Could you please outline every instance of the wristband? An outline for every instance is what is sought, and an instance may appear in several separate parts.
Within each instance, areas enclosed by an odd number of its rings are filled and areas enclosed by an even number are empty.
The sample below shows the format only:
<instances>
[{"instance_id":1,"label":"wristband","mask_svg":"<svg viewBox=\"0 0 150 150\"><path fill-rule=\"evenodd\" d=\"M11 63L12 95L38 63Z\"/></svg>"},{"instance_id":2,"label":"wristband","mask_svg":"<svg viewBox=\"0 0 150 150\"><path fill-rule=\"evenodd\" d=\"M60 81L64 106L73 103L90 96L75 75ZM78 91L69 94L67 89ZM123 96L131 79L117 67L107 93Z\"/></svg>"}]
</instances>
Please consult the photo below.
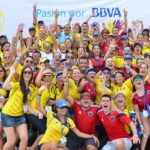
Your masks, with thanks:
<instances>
[{"instance_id":1,"label":"wristband","mask_svg":"<svg viewBox=\"0 0 150 150\"><path fill-rule=\"evenodd\" d=\"M13 47L17 47L15 46L17 45L12 43L11 46Z\"/></svg>"},{"instance_id":2,"label":"wristband","mask_svg":"<svg viewBox=\"0 0 150 150\"><path fill-rule=\"evenodd\" d=\"M65 81L67 82L64 82L64 84L69 85L69 81Z\"/></svg>"},{"instance_id":3,"label":"wristband","mask_svg":"<svg viewBox=\"0 0 150 150\"><path fill-rule=\"evenodd\" d=\"M127 70L130 71L131 69L129 66Z\"/></svg>"},{"instance_id":4,"label":"wristband","mask_svg":"<svg viewBox=\"0 0 150 150\"><path fill-rule=\"evenodd\" d=\"M18 56L17 58L16 56L15 61L19 63L20 62L20 58Z\"/></svg>"},{"instance_id":5,"label":"wristband","mask_svg":"<svg viewBox=\"0 0 150 150\"><path fill-rule=\"evenodd\" d=\"M136 132L135 134L132 135L138 137L137 133Z\"/></svg>"},{"instance_id":6,"label":"wristband","mask_svg":"<svg viewBox=\"0 0 150 150\"><path fill-rule=\"evenodd\" d=\"M36 100L40 100L41 98L40 94L39 96L38 94L36 97Z\"/></svg>"},{"instance_id":7,"label":"wristband","mask_svg":"<svg viewBox=\"0 0 150 150\"><path fill-rule=\"evenodd\" d=\"M37 113L35 112L32 114L35 116L37 116Z\"/></svg>"},{"instance_id":8,"label":"wristband","mask_svg":"<svg viewBox=\"0 0 150 150\"><path fill-rule=\"evenodd\" d=\"M105 85L103 82L102 84L103 88Z\"/></svg>"}]
</instances>

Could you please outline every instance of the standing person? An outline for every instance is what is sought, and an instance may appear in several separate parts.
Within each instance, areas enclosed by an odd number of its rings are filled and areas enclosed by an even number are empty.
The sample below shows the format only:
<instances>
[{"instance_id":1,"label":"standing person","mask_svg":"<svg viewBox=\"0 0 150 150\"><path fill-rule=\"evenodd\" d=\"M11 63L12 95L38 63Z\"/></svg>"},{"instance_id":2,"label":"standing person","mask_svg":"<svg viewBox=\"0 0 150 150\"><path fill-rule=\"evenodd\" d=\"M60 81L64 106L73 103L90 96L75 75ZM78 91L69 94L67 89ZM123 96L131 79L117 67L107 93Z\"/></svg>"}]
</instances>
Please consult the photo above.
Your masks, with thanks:
<instances>
[{"instance_id":1,"label":"standing person","mask_svg":"<svg viewBox=\"0 0 150 150\"><path fill-rule=\"evenodd\" d=\"M110 96L105 94L104 96L103 94L101 101L101 105L102 109L100 109L97 113L98 118L100 122L104 127L108 136L109 140L105 146L101 149L104 150L130 150L131 146L132 148L132 144L131 139L135 145L137 143L140 141L137 134L136 128L133 122L124 114L123 113L116 110L117 111L112 111L111 97ZM124 127L124 125L129 125L133 134L132 138L129 136Z\"/></svg>"},{"instance_id":2,"label":"standing person","mask_svg":"<svg viewBox=\"0 0 150 150\"><path fill-rule=\"evenodd\" d=\"M26 150L27 145L28 141L28 134L26 122L24 114L25 109L27 105L32 98L32 94L34 91L34 87L31 83L33 75L32 68L28 66L27 66L23 68L19 82L10 82L12 78L15 73L15 71L14 67L10 67L10 73L3 85L3 88L6 90L10 90L10 95L7 102L3 108L2 111L2 124L4 131L6 135L7 140L3 148L3 150L8 150L13 149L19 137L20 141L19 146L19 150Z\"/></svg>"},{"instance_id":3,"label":"standing person","mask_svg":"<svg viewBox=\"0 0 150 150\"><path fill-rule=\"evenodd\" d=\"M99 146L99 142L96 136L84 133L79 131L72 119L67 117L66 116L68 110L68 106L67 102L63 99L61 99L56 102L56 110L57 110L56 114L49 110L46 111L44 108L40 107L39 103L40 103L38 99L37 102L37 107L41 113L47 117L47 129L42 138L39 144L41 146L41 150L57 150L59 146L58 142L65 139L66 140L67 140L65 136L69 131L69 127L76 135L85 139L90 139L92 138L96 144L97 143ZM63 143L61 143L61 147L65 147L65 144ZM43 88L42 86L41 89Z\"/></svg>"},{"instance_id":4,"label":"standing person","mask_svg":"<svg viewBox=\"0 0 150 150\"><path fill-rule=\"evenodd\" d=\"M4 82L6 78L6 72L3 66L0 66L0 149L2 150L3 148L3 138L2 134L3 136L3 131L1 121L1 113L2 109L7 97L7 91L2 88Z\"/></svg>"},{"instance_id":5,"label":"standing person","mask_svg":"<svg viewBox=\"0 0 150 150\"><path fill-rule=\"evenodd\" d=\"M134 107L138 122L139 122L141 129L141 130L143 133L141 145L141 150L145 150L146 145L150 132L150 122L149 118L150 116L148 115L149 113L147 108L147 104L150 104L150 92L149 94L150 88L150 58L148 61L148 78L145 82L142 75L138 75L134 76L133 81L134 84L136 89L135 93L133 95L133 101Z\"/></svg>"},{"instance_id":6,"label":"standing person","mask_svg":"<svg viewBox=\"0 0 150 150\"><path fill-rule=\"evenodd\" d=\"M69 81L67 76L64 72L63 77L64 75L64 96L65 98L69 103L71 105L74 112L75 119L75 123L77 127L80 131L88 134L95 135L96 131L95 132L96 122L96 113L99 107L100 106L92 105L92 100L89 93L86 92L81 94L80 101L80 103L79 103L73 99L73 98L69 96L68 89ZM98 146L94 141L92 138L88 139L85 139L77 137L74 133L70 132L69 131L68 137L67 148L69 148L71 150L79 148L82 146L86 147L87 149L88 150L95 150L99 147Z\"/></svg>"}]
</instances>

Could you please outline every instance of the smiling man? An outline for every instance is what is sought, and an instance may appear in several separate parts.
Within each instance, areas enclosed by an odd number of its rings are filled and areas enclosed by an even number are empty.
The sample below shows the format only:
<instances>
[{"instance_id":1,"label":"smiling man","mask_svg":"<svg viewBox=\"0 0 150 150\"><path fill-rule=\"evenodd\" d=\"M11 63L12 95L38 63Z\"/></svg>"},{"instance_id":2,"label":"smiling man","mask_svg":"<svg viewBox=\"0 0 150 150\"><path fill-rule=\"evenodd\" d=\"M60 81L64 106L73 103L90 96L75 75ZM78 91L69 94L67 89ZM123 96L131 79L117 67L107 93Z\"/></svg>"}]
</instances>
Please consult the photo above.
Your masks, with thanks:
<instances>
[{"instance_id":1,"label":"smiling man","mask_svg":"<svg viewBox=\"0 0 150 150\"><path fill-rule=\"evenodd\" d=\"M101 124L103 125L105 129L108 136L109 140L105 146L101 149L104 150L130 150L131 146L132 148L132 144L131 139L135 145L137 142L138 144L139 140L137 133L136 128L133 122L123 113L121 111L115 110L112 109L111 98L109 95L103 95L101 101L102 110L101 108L97 113L100 123ZM129 136L125 129L124 125L129 125L132 131L133 135L132 137Z\"/></svg>"},{"instance_id":2,"label":"smiling man","mask_svg":"<svg viewBox=\"0 0 150 150\"><path fill-rule=\"evenodd\" d=\"M92 100L89 93L85 92L81 94L80 101L80 102L75 101L72 97L69 96L68 89L68 77L65 77L64 80L64 97L70 104L71 105L74 112L75 120L74 120L76 125L80 131L85 132L83 133L91 134L91 136L95 135L96 131L95 132L96 120L96 113L99 107L100 106L92 105ZM68 135L67 148L69 148L69 150L71 150L79 148L82 146L86 147L87 150L96 150L98 147L97 143L94 142L93 138L87 139L80 138L78 137L74 134L70 132Z\"/></svg>"}]
</instances>

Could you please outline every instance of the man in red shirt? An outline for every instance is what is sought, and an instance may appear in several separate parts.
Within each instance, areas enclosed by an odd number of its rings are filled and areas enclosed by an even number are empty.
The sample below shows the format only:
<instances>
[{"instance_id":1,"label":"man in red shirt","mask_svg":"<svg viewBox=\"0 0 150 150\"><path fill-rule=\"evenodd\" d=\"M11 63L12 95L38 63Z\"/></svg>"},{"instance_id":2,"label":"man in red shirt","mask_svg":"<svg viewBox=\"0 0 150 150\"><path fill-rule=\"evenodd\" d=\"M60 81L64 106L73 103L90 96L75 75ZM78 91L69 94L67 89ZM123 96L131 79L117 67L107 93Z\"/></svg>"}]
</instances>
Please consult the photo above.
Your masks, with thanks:
<instances>
[{"instance_id":1,"label":"man in red shirt","mask_svg":"<svg viewBox=\"0 0 150 150\"><path fill-rule=\"evenodd\" d=\"M101 149L104 150L130 150L131 146L132 148L132 144L131 139L135 145L137 143L140 141L137 134L136 128L133 122L124 114L120 111L116 110L112 110L111 97L108 95L103 95L101 101L102 110L101 108L97 113L98 118L100 123L103 124L104 127L108 136L109 140L105 146ZM133 135L131 138L128 134L125 129L124 125L129 125L133 134Z\"/></svg>"},{"instance_id":2,"label":"man in red shirt","mask_svg":"<svg viewBox=\"0 0 150 150\"><path fill-rule=\"evenodd\" d=\"M89 134L94 135L96 131L95 132L96 122L96 115L97 111L99 108L99 106L93 105L92 106L92 101L89 93L86 92L81 94L81 98L80 102L78 102L72 99L68 94L68 78L64 83L64 97L70 104L71 105L74 112L74 116L75 120L74 120L77 127L80 131ZM95 150L99 147L98 146L94 141L93 138L89 139L85 139L77 137L75 134L71 133L68 136L67 147L70 150L79 148L83 146L87 148L87 150Z\"/></svg>"}]
</instances>

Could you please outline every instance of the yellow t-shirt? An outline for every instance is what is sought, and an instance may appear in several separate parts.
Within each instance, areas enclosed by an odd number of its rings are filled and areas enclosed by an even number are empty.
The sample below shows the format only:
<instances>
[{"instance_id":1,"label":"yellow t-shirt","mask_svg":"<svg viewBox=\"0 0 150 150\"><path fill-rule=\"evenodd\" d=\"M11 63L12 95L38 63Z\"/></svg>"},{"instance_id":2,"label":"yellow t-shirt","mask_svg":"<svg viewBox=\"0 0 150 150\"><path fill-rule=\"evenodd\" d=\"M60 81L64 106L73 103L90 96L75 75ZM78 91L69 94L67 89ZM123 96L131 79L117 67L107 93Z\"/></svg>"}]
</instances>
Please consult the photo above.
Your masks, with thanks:
<instances>
[{"instance_id":1,"label":"yellow t-shirt","mask_svg":"<svg viewBox=\"0 0 150 150\"><path fill-rule=\"evenodd\" d=\"M60 122L58 118L57 120L57 117L54 116L56 116L53 112L48 110L47 113L47 127L46 131L43 136L40 142L39 141L39 145L50 142L59 142L60 138L64 136L68 133L70 127L70 129L71 129L75 128L75 124L71 118L66 118L66 120L65 125Z\"/></svg>"},{"instance_id":2,"label":"yellow t-shirt","mask_svg":"<svg viewBox=\"0 0 150 150\"><path fill-rule=\"evenodd\" d=\"M100 78L95 78L94 84L95 82L96 86L96 96L95 103L98 104L100 103L102 95L102 83ZM110 97L113 93L113 89L112 84L111 85L112 88L111 89L106 87L105 88L106 94L110 95Z\"/></svg>"},{"instance_id":3,"label":"yellow t-shirt","mask_svg":"<svg viewBox=\"0 0 150 150\"><path fill-rule=\"evenodd\" d=\"M54 44L53 40L51 36L47 35L44 41L40 40L39 40L38 44L39 48L40 51L44 52L44 45L45 41L47 41L51 43L52 47L52 51L54 51Z\"/></svg>"},{"instance_id":4,"label":"yellow t-shirt","mask_svg":"<svg viewBox=\"0 0 150 150\"><path fill-rule=\"evenodd\" d=\"M131 111L132 111L134 107L132 101L133 88L133 84L131 78L128 79L122 84L121 91L122 92L125 94L126 98L125 103L125 105L128 109L129 107Z\"/></svg>"},{"instance_id":5,"label":"yellow t-shirt","mask_svg":"<svg viewBox=\"0 0 150 150\"><path fill-rule=\"evenodd\" d=\"M126 107L123 111L124 115L125 113L130 119L130 109L129 111ZM128 134L132 133L131 132L130 127L127 125L125 125L125 128Z\"/></svg>"},{"instance_id":6,"label":"yellow t-shirt","mask_svg":"<svg viewBox=\"0 0 150 150\"><path fill-rule=\"evenodd\" d=\"M40 102L40 106L44 108L47 104L50 97L50 91L51 93L50 88L49 86L48 88L44 89L41 94ZM38 109L36 107L36 97L38 92L38 88L37 87L37 91L35 96L33 100L32 102L31 100L31 104L30 104L32 108L35 112L38 112Z\"/></svg>"},{"instance_id":7,"label":"yellow t-shirt","mask_svg":"<svg viewBox=\"0 0 150 150\"><path fill-rule=\"evenodd\" d=\"M122 65L124 61L124 57L122 56L114 56L113 59L116 67L118 67L122 66Z\"/></svg>"},{"instance_id":8,"label":"yellow t-shirt","mask_svg":"<svg viewBox=\"0 0 150 150\"><path fill-rule=\"evenodd\" d=\"M142 51L142 55L144 55L146 53L150 53L150 48L148 46L144 45Z\"/></svg>"},{"instance_id":9,"label":"yellow t-shirt","mask_svg":"<svg viewBox=\"0 0 150 150\"><path fill-rule=\"evenodd\" d=\"M24 108L23 110L24 105L23 100L23 94L20 88L19 82L12 82L10 83L12 88L11 88L8 100L6 104L4 106L2 110L3 113L7 115L14 116L20 116L24 114ZM29 89L30 90L28 94L28 100L29 100L33 99L33 95L35 95L31 93L34 93L35 87L34 85L30 84Z\"/></svg>"},{"instance_id":10,"label":"yellow t-shirt","mask_svg":"<svg viewBox=\"0 0 150 150\"><path fill-rule=\"evenodd\" d=\"M75 83L72 79L69 79L69 97L70 95L73 99L78 100L80 100L80 92L79 94L78 89ZM50 96L49 94L50 98L57 100L62 99L64 94L63 93L63 88L62 91L59 91L59 89L56 84L54 84L50 86Z\"/></svg>"}]
</instances>

